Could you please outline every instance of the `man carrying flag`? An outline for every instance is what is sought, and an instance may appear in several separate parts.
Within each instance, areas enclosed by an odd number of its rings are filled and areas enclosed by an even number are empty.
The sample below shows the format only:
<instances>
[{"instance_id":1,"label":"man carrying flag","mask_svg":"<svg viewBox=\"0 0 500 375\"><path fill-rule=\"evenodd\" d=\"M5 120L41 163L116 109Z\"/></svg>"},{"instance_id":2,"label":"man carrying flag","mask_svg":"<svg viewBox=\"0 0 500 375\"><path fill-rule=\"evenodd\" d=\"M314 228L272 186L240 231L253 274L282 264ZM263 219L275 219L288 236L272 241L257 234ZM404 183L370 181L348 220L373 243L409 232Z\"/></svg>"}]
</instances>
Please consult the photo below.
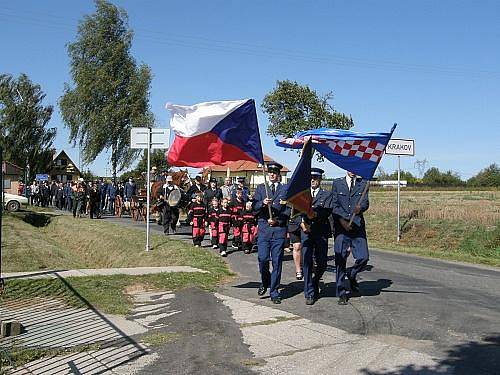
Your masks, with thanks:
<instances>
[{"instance_id":1,"label":"man carrying flag","mask_svg":"<svg viewBox=\"0 0 500 375\"><path fill-rule=\"evenodd\" d=\"M286 187L280 183L280 177L282 166L278 163L272 162L267 165L269 183L268 187L266 182L257 186L252 203L253 210L257 213L258 223L258 256L259 268L261 275L261 284L258 290L258 295L263 296L266 292L270 287L270 296L273 303L277 304L281 304L281 297L278 291L281 279L282 261L288 221L290 213L290 209L286 205L285 195L286 193ZM272 263L272 273L269 269L269 263L270 259Z\"/></svg>"},{"instance_id":2,"label":"man carrying flag","mask_svg":"<svg viewBox=\"0 0 500 375\"><path fill-rule=\"evenodd\" d=\"M337 295L339 299L339 304L346 305L348 301L348 291L346 287L346 278L350 281L351 291L359 292L356 276L366 265L369 257L363 213L369 208L368 193L369 181L372 177L385 151L386 146L396 127L395 123L390 132L384 133L360 133L344 130L322 128L305 131L297 133L294 138L274 140L278 146L289 148L299 148L312 139L313 147L327 159L348 172L346 177L334 180L332 192L332 207L335 226L334 250L337 269L336 274ZM347 271L346 267L346 260L351 250L356 261L355 265ZM357 180L356 175L364 178L364 180Z\"/></svg>"},{"instance_id":3,"label":"man carrying flag","mask_svg":"<svg viewBox=\"0 0 500 375\"><path fill-rule=\"evenodd\" d=\"M288 203L293 206L295 210L301 212L300 217L301 238L303 253L304 294L307 305L313 305L319 297L319 282L327 266L328 238L331 238L331 227L328 219L332 212L331 203L331 193L321 188L320 184L324 171L319 168L311 168L311 162L313 150L310 137L305 143L300 160L288 184L287 199ZM313 255L315 255L317 266L313 276Z\"/></svg>"}]
</instances>

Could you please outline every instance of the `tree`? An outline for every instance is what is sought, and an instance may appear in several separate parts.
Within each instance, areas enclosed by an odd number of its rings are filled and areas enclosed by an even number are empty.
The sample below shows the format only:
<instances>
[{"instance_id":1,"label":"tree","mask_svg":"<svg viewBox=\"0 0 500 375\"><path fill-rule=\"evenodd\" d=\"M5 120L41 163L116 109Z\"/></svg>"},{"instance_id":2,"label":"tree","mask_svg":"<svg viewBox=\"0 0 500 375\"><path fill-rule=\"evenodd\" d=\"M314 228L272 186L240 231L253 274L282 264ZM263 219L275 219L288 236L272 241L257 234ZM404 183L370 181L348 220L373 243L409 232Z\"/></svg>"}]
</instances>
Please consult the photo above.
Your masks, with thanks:
<instances>
[{"instance_id":1,"label":"tree","mask_svg":"<svg viewBox=\"0 0 500 375\"><path fill-rule=\"evenodd\" d=\"M457 173L452 171L442 172L437 168L434 167L427 170L424 175L422 179L422 184L430 186L463 186L465 182L461 180Z\"/></svg>"},{"instance_id":2,"label":"tree","mask_svg":"<svg viewBox=\"0 0 500 375\"><path fill-rule=\"evenodd\" d=\"M46 168L52 159L53 152L55 151L52 147L56 134L56 128L48 128L47 126L53 112L53 105L43 106L45 95L40 86L32 82L26 74L22 74L16 79L6 73L0 76L0 144L4 150L4 158L26 169L28 181L38 172L47 172Z\"/></svg>"},{"instance_id":3,"label":"tree","mask_svg":"<svg viewBox=\"0 0 500 375\"><path fill-rule=\"evenodd\" d=\"M135 168L131 170L124 172L120 177L120 179L125 180L131 177L135 179L143 179L145 174L147 170L147 150L144 150L143 154L141 159ZM169 165L166 158L165 150L152 150L150 156L150 163L151 167L156 166L158 173L169 169Z\"/></svg>"},{"instance_id":4,"label":"tree","mask_svg":"<svg viewBox=\"0 0 500 375\"><path fill-rule=\"evenodd\" d=\"M406 180L409 185L414 185L418 183L418 179L410 172L409 172L402 170L400 172L400 179L402 180ZM397 180L397 171L392 172L394 173L388 174L382 171L378 176L379 181L380 180Z\"/></svg>"},{"instance_id":5,"label":"tree","mask_svg":"<svg viewBox=\"0 0 500 375\"><path fill-rule=\"evenodd\" d=\"M284 80L282 81L278 80L275 88L265 96L261 106L263 110L268 116L270 122L267 132L272 136L293 137L297 132L311 129L315 129L323 127L347 129L351 128L354 124L351 117L335 111L333 106L328 103L333 97L332 91L322 96L308 86L300 84L294 81Z\"/></svg>"},{"instance_id":6,"label":"tree","mask_svg":"<svg viewBox=\"0 0 500 375\"><path fill-rule=\"evenodd\" d=\"M74 87L66 84L63 96L59 99L63 120L70 130L70 141L81 144L83 162L88 165L103 151L111 149L111 161L114 179L118 170L122 170L130 165L139 152L129 148L130 127L144 127L153 125L153 116L149 109L149 92L151 81L151 70L144 64L138 67L130 52L133 33L128 26L128 18L125 11L103 0L96 0L96 13L88 16L78 25L78 40L68 45L68 53L70 58L71 72Z\"/></svg>"},{"instance_id":7,"label":"tree","mask_svg":"<svg viewBox=\"0 0 500 375\"><path fill-rule=\"evenodd\" d=\"M495 163L482 170L475 176L471 177L467 182L468 185L472 187L500 187L500 170L499 166Z\"/></svg>"}]
</instances>

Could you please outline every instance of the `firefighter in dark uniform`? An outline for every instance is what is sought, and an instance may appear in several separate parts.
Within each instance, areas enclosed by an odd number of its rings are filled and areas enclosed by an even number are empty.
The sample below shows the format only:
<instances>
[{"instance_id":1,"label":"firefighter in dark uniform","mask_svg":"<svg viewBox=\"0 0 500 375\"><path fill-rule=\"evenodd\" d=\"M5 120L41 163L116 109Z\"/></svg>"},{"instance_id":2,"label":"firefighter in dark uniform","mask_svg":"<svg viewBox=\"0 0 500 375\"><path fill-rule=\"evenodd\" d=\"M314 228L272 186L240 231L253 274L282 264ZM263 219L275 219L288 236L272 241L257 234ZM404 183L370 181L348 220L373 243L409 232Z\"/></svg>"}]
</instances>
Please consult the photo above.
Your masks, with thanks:
<instances>
[{"instance_id":1,"label":"firefighter in dark uniform","mask_svg":"<svg viewBox=\"0 0 500 375\"><path fill-rule=\"evenodd\" d=\"M277 163L269 163L267 166L269 182L267 190L265 184L258 185L253 198L252 205L253 210L257 213L258 223L258 241L257 239L259 268L261 275L261 284L258 290L258 295L263 296L266 292L270 287L270 296L273 303L277 304L281 304L281 297L278 291L281 279L283 253L287 230L288 221L290 214L290 209L286 205L286 187L280 183L280 173L282 166ZM272 263L272 272L270 272L269 265L270 260ZM269 206L271 209L271 216L269 212Z\"/></svg>"},{"instance_id":2,"label":"firefighter in dark uniform","mask_svg":"<svg viewBox=\"0 0 500 375\"><path fill-rule=\"evenodd\" d=\"M332 194L321 188L321 182L324 171L319 168L311 168L311 190L313 215L311 219L306 215L302 215L302 222L300 225L302 231L301 235L303 258L304 294L307 305L313 305L319 297L319 283L322 276L326 269L327 265L328 239L332 236L329 218L332 212ZM316 267L313 274L313 255L315 256L316 262Z\"/></svg>"},{"instance_id":3,"label":"firefighter in dark uniform","mask_svg":"<svg viewBox=\"0 0 500 375\"><path fill-rule=\"evenodd\" d=\"M334 222L334 246L336 269L336 290L340 305L347 305L350 291L356 293L359 292L359 287L355 277L367 264L369 257L365 225L363 214L369 207L368 192L360 202L363 191L368 181L359 179L352 172L347 172L346 178L338 178L333 181L332 193L332 202ZM346 269L346 263L350 250L356 262L353 267ZM346 278L351 286L349 291L346 285ZM348 224L353 213L354 216L352 224Z\"/></svg>"}]
</instances>

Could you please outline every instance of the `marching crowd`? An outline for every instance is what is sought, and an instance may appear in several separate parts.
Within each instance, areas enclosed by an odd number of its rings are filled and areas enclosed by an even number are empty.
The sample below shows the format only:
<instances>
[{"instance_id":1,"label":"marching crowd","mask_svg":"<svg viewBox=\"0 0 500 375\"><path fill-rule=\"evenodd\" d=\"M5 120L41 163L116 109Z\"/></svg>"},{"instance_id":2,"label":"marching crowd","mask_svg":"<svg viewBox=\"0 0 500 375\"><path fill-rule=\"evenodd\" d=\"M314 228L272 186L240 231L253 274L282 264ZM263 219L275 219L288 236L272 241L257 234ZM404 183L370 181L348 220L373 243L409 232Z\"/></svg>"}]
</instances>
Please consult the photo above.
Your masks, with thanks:
<instances>
[{"instance_id":1,"label":"marching crowd","mask_svg":"<svg viewBox=\"0 0 500 375\"><path fill-rule=\"evenodd\" d=\"M281 279L282 262L285 249L292 248L296 278L304 281L304 293L307 305L313 305L320 296L319 283L327 266L328 241L333 235L336 270L336 285L339 304L346 305L350 294L359 292L356 276L366 265L369 257L363 213L369 206L368 195L363 195L367 182L348 172L344 178L334 180L330 192L321 187L323 170L311 167L312 214L295 213L286 202L287 185L281 183L281 164L271 162L267 167L267 184L259 184L252 195L243 177L239 177L235 186L230 178L226 178L223 186L218 187L216 178L209 179L208 187L202 183L202 176L198 175L187 191L180 189L167 174L155 175L154 181L159 182L161 187L153 199L157 198L154 208L159 214L159 224L163 224L164 234L175 233L178 224L180 207L188 207L187 221L192 227L193 245L199 247L208 232L212 247L225 257L232 251L241 250L246 254L257 251L261 283L257 294L262 297L269 288L271 300L275 303L282 303L278 289ZM75 218L86 214L91 218L98 218L104 213L115 215L115 201L128 208L139 190L131 177L126 183L112 183L101 178L97 181L56 182L36 181L23 192L29 197L31 204L44 207L51 206L72 212ZM346 268L346 260L351 253L356 261L351 268Z\"/></svg>"},{"instance_id":2,"label":"marching crowd","mask_svg":"<svg viewBox=\"0 0 500 375\"><path fill-rule=\"evenodd\" d=\"M131 179L125 183L113 183L100 178L99 180L91 181L84 181L81 179L78 181L69 181L65 183L56 181L34 181L31 185L25 186L17 193L28 197L30 205L45 207L53 207L71 212L75 218L85 216L87 216L92 219L101 217L104 212L110 215L115 215L115 201L117 197L122 197L124 202L130 202L133 196L136 195L137 189L135 182Z\"/></svg>"},{"instance_id":3,"label":"marching crowd","mask_svg":"<svg viewBox=\"0 0 500 375\"><path fill-rule=\"evenodd\" d=\"M271 300L277 304L282 303L278 288L280 284L284 250L291 246L298 281L304 279L304 294L307 305L313 305L320 296L319 283L327 267L328 240L333 236L336 271L336 287L340 305L346 305L350 294L360 292L356 277L366 265L369 257L363 213L369 206L368 195L363 193L367 183L349 172L345 177L334 180L331 192L320 187L324 171L318 168L311 168L312 215L293 212L286 200L287 186L281 183L281 165L277 163L267 164L268 183L259 185L251 196L243 177L238 178L238 183L235 187L228 177L222 187L218 188L216 179L210 179L208 187L202 184L201 176L197 176L196 181L186 193L181 193L168 176L157 207L161 210L165 233L174 232L179 215L178 208L168 202L171 194L184 195L189 201L188 220L192 228L193 246L200 247L208 229L212 247L219 250L221 257L229 254L228 241L232 230L232 249L242 250L247 254L257 249L261 283L257 294L262 297L269 288ZM350 268L346 268L346 260L351 253L356 263Z\"/></svg>"}]
</instances>

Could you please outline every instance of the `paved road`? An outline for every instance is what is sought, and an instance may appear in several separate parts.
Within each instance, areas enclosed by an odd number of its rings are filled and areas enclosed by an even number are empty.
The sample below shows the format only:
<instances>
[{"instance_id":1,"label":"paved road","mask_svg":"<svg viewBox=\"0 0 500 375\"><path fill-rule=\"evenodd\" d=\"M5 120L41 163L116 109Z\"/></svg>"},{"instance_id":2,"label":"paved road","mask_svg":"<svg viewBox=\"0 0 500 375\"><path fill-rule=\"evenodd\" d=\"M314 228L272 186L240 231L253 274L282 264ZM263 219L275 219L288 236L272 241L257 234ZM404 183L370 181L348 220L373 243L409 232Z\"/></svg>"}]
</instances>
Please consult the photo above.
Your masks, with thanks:
<instances>
[{"instance_id":1,"label":"paved road","mask_svg":"<svg viewBox=\"0 0 500 375\"><path fill-rule=\"evenodd\" d=\"M281 306L272 305L268 297L261 299L256 295L259 282L256 254L246 255L240 252L231 254L227 259L230 266L240 276L232 283L221 287L221 293L256 303L279 308L310 320L354 333L365 335L377 340L436 356L442 363L454 365L456 373L473 374L498 374L500 366L500 270L486 267L474 266L381 251L372 250L369 270L361 274L360 283L361 297L351 299L348 306L340 306L336 304L333 260L329 261L330 266L324 278L321 299L313 306L305 306L302 291L302 282L295 280L291 254L285 257L282 283L284 300ZM135 223L128 219L110 219L106 220L143 228L144 223ZM188 228L182 228L182 233L175 236L189 241ZM155 231L160 231L161 227L154 224L150 227ZM209 248L206 240L206 251L213 251Z\"/></svg>"}]
</instances>

